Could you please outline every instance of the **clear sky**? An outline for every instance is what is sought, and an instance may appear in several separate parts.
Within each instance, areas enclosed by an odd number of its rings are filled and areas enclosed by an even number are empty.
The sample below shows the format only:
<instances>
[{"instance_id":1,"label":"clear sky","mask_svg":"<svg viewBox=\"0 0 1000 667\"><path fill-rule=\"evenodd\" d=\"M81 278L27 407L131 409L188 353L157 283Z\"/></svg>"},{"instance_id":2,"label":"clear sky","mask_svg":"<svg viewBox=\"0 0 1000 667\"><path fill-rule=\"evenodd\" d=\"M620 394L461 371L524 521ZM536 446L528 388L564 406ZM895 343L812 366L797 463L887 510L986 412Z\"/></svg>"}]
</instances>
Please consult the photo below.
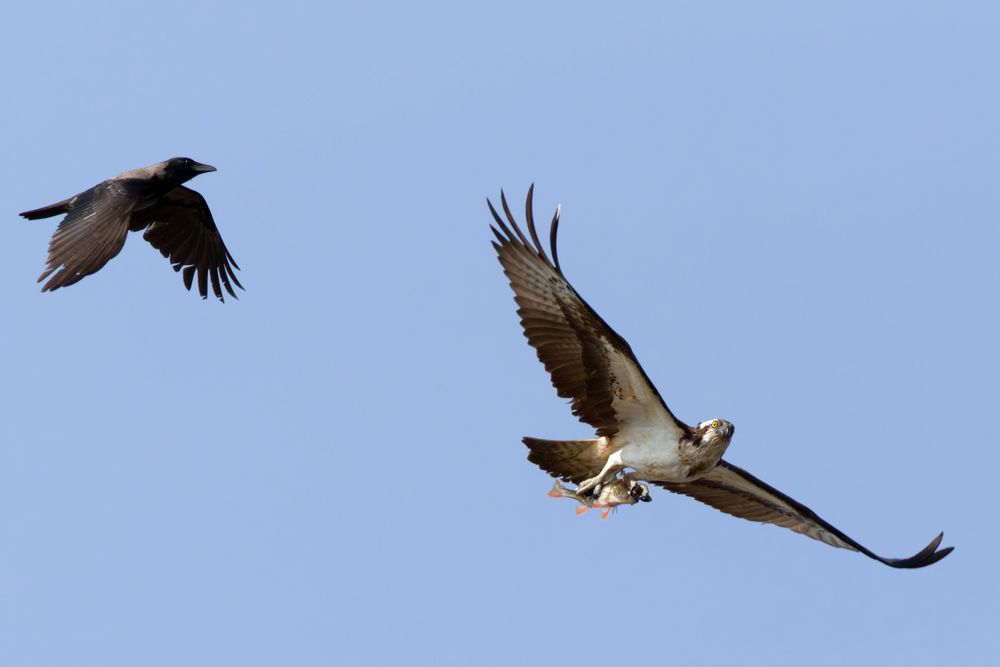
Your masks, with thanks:
<instances>
[{"instance_id":1,"label":"clear sky","mask_svg":"<svg viewBox=\"0 0 1000 667\"><path fill-rule=\"evenodd\" d=\"M21 667L402 664L686 665L995 664L1000 616L996 506L1000 164L1000 11L994 3L838 2L179 3L9 3L0 28L3 236L0 419L0 664ZM879 554L908 557L943 529L954 554L927 570L899 571L786 531L739 520L665 491L602 522L546 495L552 481L527 461L520 437L587 438L522 337L509 289L491 250L485 198L505 189L518 213L532 181L540 220L562 202L562 268L590 303L628 340L676 415L690 423L723 416L739 427L726 457L809 506ZM237 303L202 302L137 234L100 273L62 291L41 295L36 284L56 220L24 221L16 213L64 198L119 172L180 154L219 167L190 184L206 196L247 288Z\"/></svg>"}]
</instances>

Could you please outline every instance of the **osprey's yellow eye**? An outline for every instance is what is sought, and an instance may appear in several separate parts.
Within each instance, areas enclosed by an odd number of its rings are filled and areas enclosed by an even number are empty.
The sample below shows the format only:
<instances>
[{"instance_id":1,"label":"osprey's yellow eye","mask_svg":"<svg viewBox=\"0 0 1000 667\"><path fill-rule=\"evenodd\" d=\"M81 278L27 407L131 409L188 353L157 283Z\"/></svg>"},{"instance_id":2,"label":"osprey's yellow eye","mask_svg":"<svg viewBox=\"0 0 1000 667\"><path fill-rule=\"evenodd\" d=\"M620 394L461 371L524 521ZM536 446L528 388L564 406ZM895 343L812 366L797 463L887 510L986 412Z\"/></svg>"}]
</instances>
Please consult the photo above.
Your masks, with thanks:
<instances>
[{"instance_id":1,"label":"osprey's yellow eye","mask_svg":"<svg viewBox=\"0 0 1000 667\"><path fill-rule=\"evenodd\" d=\"M713 420L710 425L711 429L715 429L719 428L720 424L719 420Z\"/></svg>"}]
</instances>

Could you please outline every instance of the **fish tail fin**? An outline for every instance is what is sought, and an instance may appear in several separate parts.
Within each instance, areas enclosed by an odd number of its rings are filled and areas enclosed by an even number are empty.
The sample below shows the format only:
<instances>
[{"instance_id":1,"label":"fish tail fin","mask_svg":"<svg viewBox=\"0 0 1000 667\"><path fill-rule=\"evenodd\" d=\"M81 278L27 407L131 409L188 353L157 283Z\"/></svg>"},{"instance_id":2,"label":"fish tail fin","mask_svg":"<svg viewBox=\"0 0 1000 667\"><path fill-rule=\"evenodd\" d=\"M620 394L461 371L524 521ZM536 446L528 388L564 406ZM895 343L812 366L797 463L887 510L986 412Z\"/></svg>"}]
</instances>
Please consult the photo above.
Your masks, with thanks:
<instances>
[{"instance_id":1,"label":"fish tail fin","mask_svg":"<svg viewBox=\"0 0 1000 667\"><path fill-rule=\"evenodd\" d=\"M547 496L554 498L561 498L566 497L566 493L567 489L561 485L557 479L553 485L552 489L548 492Z\"/></svg>"}]
</instances>

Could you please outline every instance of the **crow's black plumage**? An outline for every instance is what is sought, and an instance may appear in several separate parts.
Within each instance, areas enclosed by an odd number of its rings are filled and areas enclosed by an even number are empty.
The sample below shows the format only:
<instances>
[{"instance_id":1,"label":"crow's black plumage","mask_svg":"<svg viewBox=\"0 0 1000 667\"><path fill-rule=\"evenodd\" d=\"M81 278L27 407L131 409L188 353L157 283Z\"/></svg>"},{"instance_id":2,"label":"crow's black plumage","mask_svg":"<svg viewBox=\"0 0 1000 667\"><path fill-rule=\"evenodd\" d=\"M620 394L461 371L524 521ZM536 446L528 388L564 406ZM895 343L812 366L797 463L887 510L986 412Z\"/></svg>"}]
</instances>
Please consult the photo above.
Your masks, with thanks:
<instances>
[{"instance_id":1,"label":"crow's black plumage","mask_svg":"<svg viewBox=\"0 0 1000 667\"><path fill-rule=\"evenodd\" d=\"M224 302L222 287L235 298L232 283L243 289L232 268L240 269L223 242L204 197L181 184L202 173L215 171L214 167L186 158L173 158L166 161L122 173L70 198L45 207L20 213L26 219L37 219L66 214L50 241L47 266L37 282L48 279L41 291L49 291L75 283L100 269L123 248L128 231L145 230L144 238L170 260L175 271L183 271L184 285L190 290L196 273L201 298L207 298L209 280L216 298Z\"/></svg>"}]
</instances>

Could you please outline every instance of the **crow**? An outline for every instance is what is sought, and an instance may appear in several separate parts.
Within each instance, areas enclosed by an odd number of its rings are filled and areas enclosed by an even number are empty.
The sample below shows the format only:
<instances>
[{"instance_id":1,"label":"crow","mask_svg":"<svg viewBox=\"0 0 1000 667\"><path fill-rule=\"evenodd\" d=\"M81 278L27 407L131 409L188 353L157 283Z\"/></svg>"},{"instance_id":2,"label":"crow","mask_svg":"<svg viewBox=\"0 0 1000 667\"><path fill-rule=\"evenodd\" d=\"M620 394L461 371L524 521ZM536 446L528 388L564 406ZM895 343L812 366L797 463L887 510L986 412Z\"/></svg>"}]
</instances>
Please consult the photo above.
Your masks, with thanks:
<instances>
[{"instance_id":1,"label":"crow","mask_svg":"<svg viewBox=\"0 0 1000 667\"><path fill-rule=\"evenodd\" d=\"M182 271L186 288L190 290L197 272L199 293L207 299L209 278L215 297L224 302L222 285L232 297L237 298L231 283L243 289L232 268L240 269L223 242L204 197L181 184L202 173L217 171L214 167L179 156L150 166L126 171L68 199L40 208L20 213L22 217L31 220L67 214L51 238L46 268L36 282L50 278L42 288L43 293L70 285L96 272L121 251L129 231L145 230L144 238L170 261L175 271Z\"/></svg>"}]
</instances>

